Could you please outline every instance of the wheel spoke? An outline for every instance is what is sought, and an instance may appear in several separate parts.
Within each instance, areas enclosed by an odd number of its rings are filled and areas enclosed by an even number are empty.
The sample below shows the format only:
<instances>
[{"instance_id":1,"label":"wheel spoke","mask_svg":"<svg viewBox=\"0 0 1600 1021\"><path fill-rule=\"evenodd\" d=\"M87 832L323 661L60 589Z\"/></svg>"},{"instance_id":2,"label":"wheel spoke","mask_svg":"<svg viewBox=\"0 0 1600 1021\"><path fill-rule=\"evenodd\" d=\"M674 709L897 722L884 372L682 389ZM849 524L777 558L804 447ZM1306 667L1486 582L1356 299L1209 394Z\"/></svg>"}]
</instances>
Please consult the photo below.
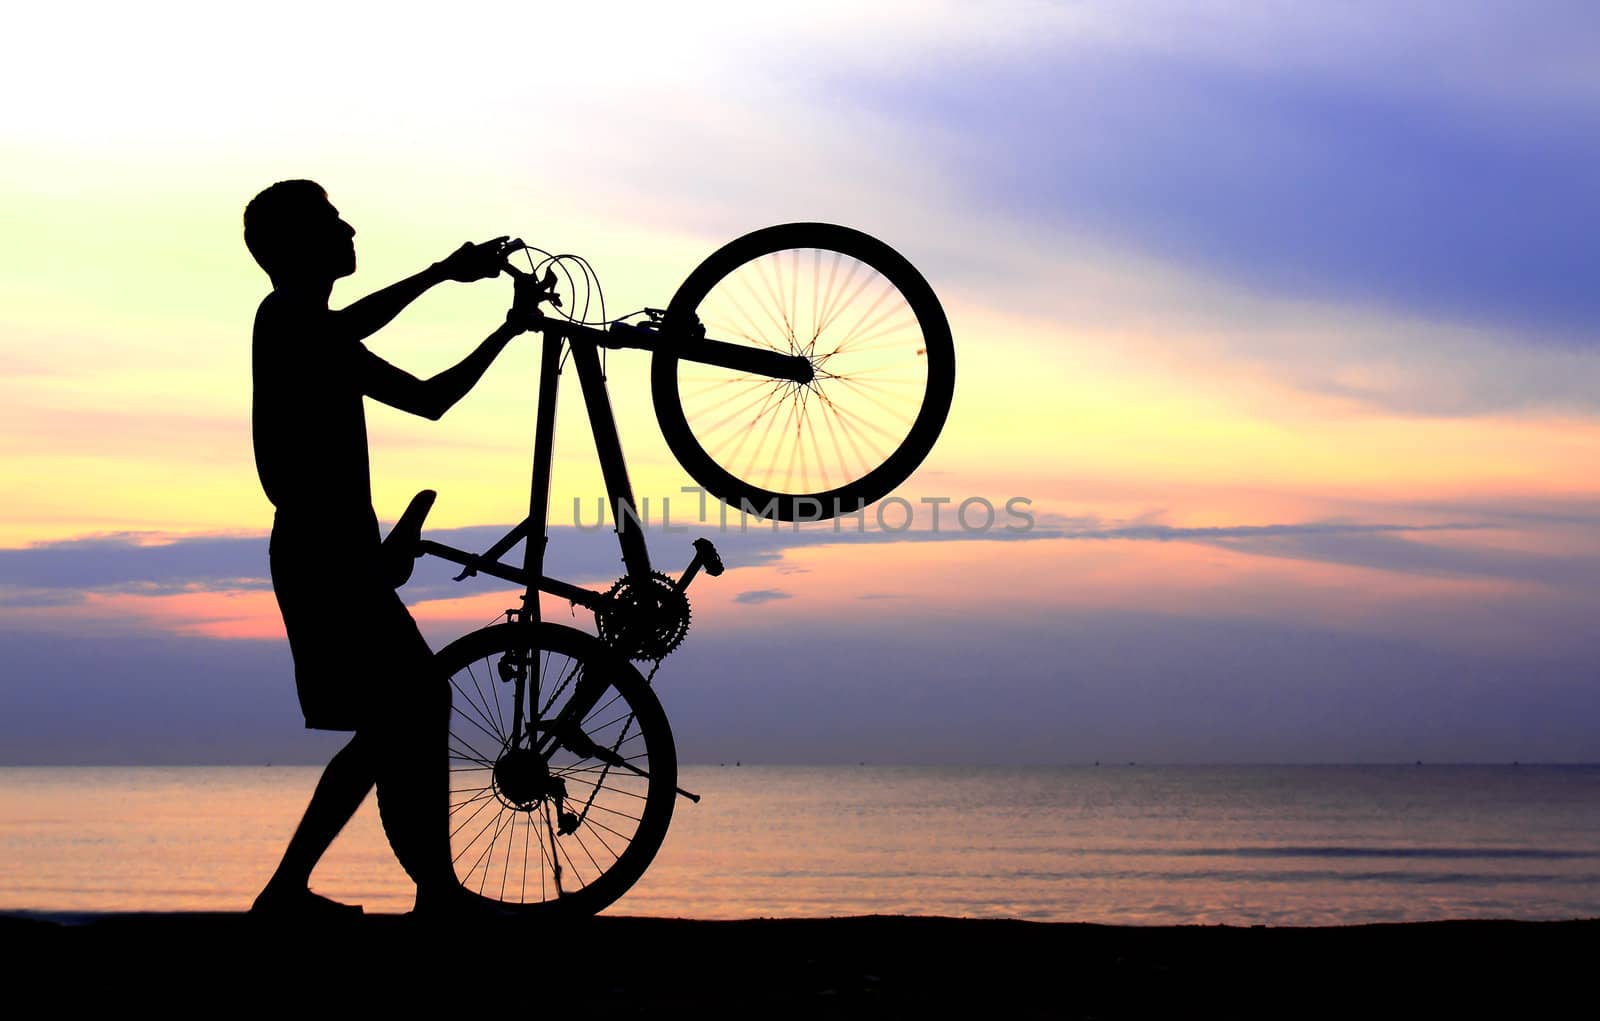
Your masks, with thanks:
<instances>
[{"instance_id":1,"label":"wheel spoke","mask_svg":"<svg viewBox=\"0 0 1600 1021\"><path fill-rule=\"evenodd\" d=\"M736 459L746 443L755 431L753 427L755 422L765 415L766 405L757 414L756 418L752 420L751 427L739 430L731 435L720 447L720 452L726 452L728 443L735 444L732 452L726 454L726 459L732 461ZM780 384L774 384L766 397L769 407L774 399L779 397L782 388ZM708 438L714 434L714 430L707 430ZM719 451L719 457L723 456Z\"/></svg>"},{"instance_id":2,"label":"wheel spoke","mask_svg":"<svg viewBox=\"0 0 1600 1021\"><path fill-rule=\"evenodd\" d=\"M848 371L836 372L824 366L818 366L817 379L823 382L832 379L850 379L873 378L881 383L926 388L927 382L925 373L914 369L909 370L899 365L872 368L861 368L851 367ZM891 373L896 374L890 378L877 379Z\"/></svg>"},{"instance_id":3,"label":"wheel spoke","mask_svg":"<svg viewBox=\"0 0 1600 1021\"><path fill-rule=\"evenodd\" d=\"M752 302L771 324L778 329L779 335L787 338L788 331L781 317L774 311L771 290L765 295L757 291L755 286L751 281L749 274L739 280L745 290L747 299ZM730 291L725 298L743 313L744 309L737 296ZM782 353L786 350L784 346L769 343L766 345ZM757 274L753 274L761 284L770 288L764 276ZM755 332L764 337L766 332L758 326ZM755 320L752 315L751 320L754 326Z\"/></svg>"},{"instance_id":4,"label":"wheel spoke","mask_svg":"<svg viewBox=\"0 0 1600 1021\"><path fill-rule=\"evenodd\" d=\"M744 470L744 475L749 475L766 444L779 415L768 416L766 428L762 432L761 438L757 443ZM770 467L766 477L770 478Z\"/></svg>"},{"instance_id":5,"label":"wheel spoke","mask_svg":"<svg viewBox=\"0 0 1600 1021\"><path fill-rule=\"evenodd\" d=\"M510 831L504 863L502 869L501 885L498 899L504 902L506 882L509 877L512 854L510 849L514 848L516 825L519 813L511 812L509 824Z\"/></svg>"},{"instance_id":6,"label":"wheel spoke","mask_svg":"<svg viewBox=\"0 0 1600 1021\"><path fill-rule=\"evenodd\" d=\"M487 723L489 706L493 704L498 723L498 733L502 740L507 730L503 716L500 712L498 699L492 699L484 693L478 682L476 673L472 668L472 664L467 664L467 670L479 697L479 703L484 710L484 716ZM453 677L451 681L453 686L459 687ZM488 670L487 660L485 660L485 669ZM490 690L493 691L492 678Z\"/></svg>"},{"instance_id":7,"label":"wheel spoke","mask_svg":"<svg viewBox=\"0 0 1600 1021\"><path fill-rule=\"evenodd\" d=\"M891 308L886 310L870 325L877 328L865 328L867 332L853 334L840 342L825 357L832 357L846 351L853 356L877 351L900 349L907 344L897 338L892 344L885 338L893 338L909 328L912 332L911 339L920 340L920 336L915 331L915 320L897 321L885 326L879 326L880 321L902 309Z\"/></svg>"},{"instance_id":8,"label":"wheel spoke","mask_svg":"<svg viewBox=\"0 0 1600 1021\"><path fill-rule=\"evenodd\" d=\"M811 414L811 400L804 404L802 419L806 430L806 434L810 441L816 467L821 476L822 490L826 491L832 488L830 477L827 466L827 460L818 438L815 422Z\"/></svg>"},{"instance_id":9,"label":"wheel spoke","mask_svg":"<svg viewBox=\"0 0 1600 1021\"><path fill-rule=\"evenodd\" d=\"M474 762L484 767L493 767L493 760L485 757L474 748L458 734L452 732L449 739L457 743L449 746L449 753L451 757L462 760ZM457 745L466 745L465 750Z\"/></svg>"},{"instance_id":10,"label":"wheel spoke","mask_svg":"<svg viewBox=\"0 0 1600 1021\"><path fill-rule=\"evenodd\" d=\"M483 853L468 873L469 877L477 872L479 865L483 865L483 875L479 882L479 894L482 894L493 864L493 851L502 831L506 812L502 811L495 817L495 831Z\"/></svg>"},{"instance_id":11,"label":"wheel spoke","mask_svg":"<svg viewBox=\"0 0 1600 1021\"><path fill-rule=\"evenodd\" d=\"M739 408L722 419L708 427L707 432L713 434L735 419L740 418L751 408L762 405L748 424L752 425L762 417L775 398L779 397L787 381L769 381L767 391Z\"/></svg>"},{"instance_id":12,"label":"wheel spoke","mask_svg":"<svg viewBox=\"0 0 1600 1021\"><path fill-rule=\"evenodd\" d=\"M729 401L741 398L753 390L770 386L773 381L766 377L739 376L727 378L702 389L685 394L685 398L715 397L718 405L726 406ZM726 392L724 388L743 383L743 388L736 392Z\"/></svg>"},{"instance_id":13,"label":"wheel spoke","mask_svg":"<svg viewBox=\"0 0 1600 1021\"><path fill-rule=\"evenodd\" d=\"M619 853L606 841L601 831L603 830L611 833L625 842L626 836L614 830L598 825L592 820L586 817L581 825L590 829L592 835L600 845L604 847L611 860L615 860L620 857Z\"/></svg>"},{"instance_id":14,"label":"wheel spoke","mask_svg":"<svg viewBox=\"0 0 1600 1021\"><path fill-rule=\"evenodd\" d=\"M833 415L826 398L819 393L819 402L822 406L822 410L819 415L822 419L826 427L835 452L837 456L840 469L848 476L853 471L846 458L836 430L833 423ZM858 464L864 462L858 451L855 451ZM864 466L862 471L864 475L869 468Z\"/></svg>"},{"instance_id":15,"label":"wheel spoke","mask_svg":"<svg viewBox=\"0 0 1600 1021\"><path fill-rule=\"evenodd\" d=\"M604 871L582 838L580 830L575 830L566 835L577 843L580 849L593 867L597 875Z\"/></svg>"},{"instance_id":16,"label":"wheel spoke","mask_svg":"<svg viewBox=\"0 0 1600 1021\"><path fill-rule=\"evenodd\" d=\"M872 462L862 453L856 433L842 417L835 403L823 395L823 404L829 415L827 419L831 430L836 422L856 457L857 463L862 466L861 474L865 475L870 469Z\"/></svg>"},{"instance_id":17,"label":"wheel spoke","mask_svg":"<svg viewBox=\"0 0 1600 1021\"><path fill-rule=\"evenodd\" d=\"M774 257L762 260L757 265L758 275L769 296L772 310L776 312L776 320L781 324L783 336L788 342L789 350L795 350L795 332L784 295L781 259Z\"/></svg>"},{"instance_id":18,"label":"wheel spoke","mask_svg":"<svg viewBox=\"0 0 1600 1021\"><path fill-rule=\"evenodd\" d=\"M877 423L870 420L863 415L836 402L831 402L831 406L838 412L842 423L858 429L862 428L869 429L892 442L899 438L896 435ZM878 454L881 460L887 456L882 450L874 447L874 452Z\"/></svg>"},{"instance_id":19,"label":"wheel spoke","mask_svg":"<svg viewBox=\"0 0 1600 1021\"><path fill-rule=\"evenodd\" d=\"M894 419L904 423L909 417L902 409L898 409L885 402L884 397L897 398L903 402L906 400L905 396L894 391L883 392L870 381L860 381L842 377L837 381L851 390L856 398L871 404L888 413ZM894 434L888 433L892 440Z\"/></svg>"},{"instance_id":20,"label":"wheel spoke","mask_svg":"<svg viewBox=\"0 0 1600 1021\"><path fill-rule=\"evenodd\" d=\"M639 821L639 817L608 806L597 803L590 807L590 812L600 812L636 823ZM625 836L621 832L607 829L618 836ZM619 790L610 792L616 794L624 794L628 793Z\"/></svg>"},{"instance_id":21,"label":"wheel spoke","mask_svg":"<svg viewBox=\"0 0 1600 1021\"><path fill-rule=\"evenodd\" d=\"M485 802L485 807L493 807L497 810L484 825L475 833L474 837L463 846L461 852L452 859L457 861L466 854L498 819L503 812L503 806L497 801ZM475 811L472 816L452 833L452 838L469 822L480 813ZM475 865L467 871L469 877L475 869Z\"/></svg>"},{"instance_id":22,"label":"wheel spoke","mask_svg":"<svg viewBox=\"0 0 1600 1021\"><path fill-rule=\"evenodd\" d=\"M841 317L860 295L872 282L873 276L869 274L863 277L859 284L846 295L842 290L840 299L817 328L818 336L828 331L836 320ZM853 278L855 268L851 271Z\"/></svg>"},{"instance_id":23,"label":"wheel spoke","mask_svg":"<svg viewBox=\"0 0 1600 1021\"><path fill-rule=\"evenodd\" d=\"M784 348L768 339L765 330L736 295L730 292L724 296L745 325L742 329L730 325L727 329L729 333L780 353L786 353ZM709 331L711 322L732 323L732 319L713 315L708 312L702 316L702 325L706 325ZM746 289L751 300L760 308L761 298L746 282ZM780 323L774 321L773 325L782 328Z\"/></svg>"},{"instance_id":24,"label":"wheel spoke","mask_svg":"<svg viewBox=\"0 0 1600 1021\"><path fill-rule=\"evenodd\" d=\"M844 279L840 281L837 291L833 291L833 277L830 276L829 286L830 290L829 297L824 303L824 308L821 318L814 326L813 341L817 340L836 314L836 310L848 303L849 299L844 297L856 275L864 264L858 260L853 260Z\"/></svg>"},{"instance_id":25,"label":"wheel spoke","mask_svg":"<svg viewBox=\"0 0 1600 1021\"><path fill-rule=\"evenodd\" d=\"M630 722L635 714L630 710L603 723L595 724L590 722L595 714L608 708L620 699L620 695L614 697L604 706L598 707L595 713L591 714L590 719L584 721L584 725L589 731L600 732L621 723Z\"/></svg>"},{"instance_id":26,"label":"wheel spoke","mask_svg":"<svg viewBox=\"0 0 1600 1021\"><path fill-rule=\"evenodd\" d=\"M527 903L527 877L529 857L529 832L536 828L525 816L523 830L524 842L519 903Z\"/></svg>"},{"instance_id":27,"label":"wheel spoke","mask_svg":"<svg viewBox=\"0 0 1600 1021\"><path fill-rule=\"evenodd\" d=\"M450 836L455 837L485 809L498 804L498 798L490 798L484 800L474 812L466 818L451 831Z\"/></svg>"},{"instance_id":28,"label":"wheel spoke","mask_svg":"<svg viewBox=\"0 0 1600 1021\"><path fill-rule=\"evenodd\" d=\"M592 767L576 767L560 770L560 776L578 779L578 783L586 783L590 786L598 786L579 775L579 773L599 773L605 775L606 768L601 765L592 765ZM636 762L641 759L648 759L648 752L641 752L637 755L618 755L622 762ZM643 797L643 795L629 795L629 797ZM627 794L627 791L618 791L618 794Z\"/></svg>"},{"instance_id":29,"label":"wheel spoke","mask_svg":"<svg viewBox=\"0 0 1600 1021\"><path fill-rule=\"evenodd\" d=\"M456 713L465 721L499 744L504 744L505 740L504 734L490 729L473 716L461 712L457 708ZM452 678L452 686L459 688Z\"/></svg>"}]
</instances>

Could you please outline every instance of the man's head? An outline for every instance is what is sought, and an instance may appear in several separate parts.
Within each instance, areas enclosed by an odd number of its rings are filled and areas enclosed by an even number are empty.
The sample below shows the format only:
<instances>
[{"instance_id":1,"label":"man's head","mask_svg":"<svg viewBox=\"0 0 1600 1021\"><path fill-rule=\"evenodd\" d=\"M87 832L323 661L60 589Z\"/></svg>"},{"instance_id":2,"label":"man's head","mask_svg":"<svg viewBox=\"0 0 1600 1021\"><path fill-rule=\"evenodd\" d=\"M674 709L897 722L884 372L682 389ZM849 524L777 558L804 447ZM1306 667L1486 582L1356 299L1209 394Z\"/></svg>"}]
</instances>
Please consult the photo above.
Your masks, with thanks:
<instances>
[{"instance_id":1,"label":"man's head","mask_svg":"<svg viewBox=\"0 0 1600 1021\"><path fill-rule=\"evenodd\" d=\"M355 272L354 229L342 220L321 186L309 180L291 180L275 183L258 194L247 206L244 215L244 240L254 258L276 283L293 279L305 279L328 282Z\"/></svg>"}]
</instances>

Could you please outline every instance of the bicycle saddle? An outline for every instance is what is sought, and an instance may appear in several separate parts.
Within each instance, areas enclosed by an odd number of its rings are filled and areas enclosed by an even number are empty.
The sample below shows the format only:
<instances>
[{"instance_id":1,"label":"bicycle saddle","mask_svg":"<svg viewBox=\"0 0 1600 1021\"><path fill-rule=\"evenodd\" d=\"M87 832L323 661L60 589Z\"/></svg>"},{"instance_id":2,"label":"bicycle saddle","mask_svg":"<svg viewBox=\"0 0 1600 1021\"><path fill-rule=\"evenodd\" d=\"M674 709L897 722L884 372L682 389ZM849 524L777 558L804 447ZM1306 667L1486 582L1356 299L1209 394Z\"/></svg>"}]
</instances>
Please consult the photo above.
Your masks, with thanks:
<instances>
[{"instance_id":1,"label":"bicycle saddle","mask_svg":"<svg viewBox=\"0 0 1600 1021\"><path fill-rule=\"evenodd\" d=\"M386 580L393 588L398 588L408 581L413 571L415 560L420 554L418 547L422 526L437 496L436 490L422 490L414 496L397 522L382 542L382 551L385 564Z\"/></svg>"}]
</instances>

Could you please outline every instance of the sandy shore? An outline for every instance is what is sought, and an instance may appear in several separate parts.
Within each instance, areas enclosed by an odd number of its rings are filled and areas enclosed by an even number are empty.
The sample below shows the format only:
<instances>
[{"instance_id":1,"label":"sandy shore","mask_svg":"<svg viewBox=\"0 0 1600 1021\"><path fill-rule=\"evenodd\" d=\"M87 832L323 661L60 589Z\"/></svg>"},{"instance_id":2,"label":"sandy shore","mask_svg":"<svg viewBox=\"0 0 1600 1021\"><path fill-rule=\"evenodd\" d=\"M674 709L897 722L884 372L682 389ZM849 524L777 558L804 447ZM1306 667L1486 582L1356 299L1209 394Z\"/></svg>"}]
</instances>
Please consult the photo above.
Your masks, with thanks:
<instances>
[{"instance_id":1,"label":"sandy shore","mask_svg":"<svg viewBox=\"0 0 1600 1021\"><path fill-rule=\"evenodd\" d=\"M1593 1006L1591 972L1600 943L1600 920L1543 923L1472 921L1323 928L1135 927L907 917L718 922L606 917L564 927L495 926L459 933L423 927L402 916L369 916L348 924L266 927L240 914L124 914L49 916L22 913L0 916L0 942L12 980L36 981L76 999L202 1006L215 997L267 1006L313 1006L321 989L338 1004L355 1007L386 1003L423 1010L423 1000L442 993L451 1015L540 1012L557 1000L599 1016L637 1015L676 1005L706 1016L974 1016L1089 1018L1206 1016L1236 1017L1551 1016L1570 994L1581 1013Z\"/></svg>"}]
</instances>

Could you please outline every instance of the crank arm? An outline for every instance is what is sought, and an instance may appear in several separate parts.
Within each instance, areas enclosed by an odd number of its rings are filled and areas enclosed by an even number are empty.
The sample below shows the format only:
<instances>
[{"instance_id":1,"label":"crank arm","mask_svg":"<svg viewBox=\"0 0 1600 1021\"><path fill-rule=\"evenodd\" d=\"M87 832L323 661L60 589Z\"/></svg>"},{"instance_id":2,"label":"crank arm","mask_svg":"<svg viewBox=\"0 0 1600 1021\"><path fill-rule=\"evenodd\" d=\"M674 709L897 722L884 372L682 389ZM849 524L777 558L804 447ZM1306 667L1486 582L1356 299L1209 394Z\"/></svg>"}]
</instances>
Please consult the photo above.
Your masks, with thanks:
<instances>
[{"instance_id":1,"label":"crank arm","mask_svg":"<svg viewBox=\"0 0 1600 1021\"><path fill-rule=\"evenodd\" d=\"M684 591L700 570L704 569L708 576L715 577L720 576L724 571L724 564L713 543L708 539L701 537L693 543L695 554L693 559L674 586L680 592Z\"/></svg>"}]
</instances>

